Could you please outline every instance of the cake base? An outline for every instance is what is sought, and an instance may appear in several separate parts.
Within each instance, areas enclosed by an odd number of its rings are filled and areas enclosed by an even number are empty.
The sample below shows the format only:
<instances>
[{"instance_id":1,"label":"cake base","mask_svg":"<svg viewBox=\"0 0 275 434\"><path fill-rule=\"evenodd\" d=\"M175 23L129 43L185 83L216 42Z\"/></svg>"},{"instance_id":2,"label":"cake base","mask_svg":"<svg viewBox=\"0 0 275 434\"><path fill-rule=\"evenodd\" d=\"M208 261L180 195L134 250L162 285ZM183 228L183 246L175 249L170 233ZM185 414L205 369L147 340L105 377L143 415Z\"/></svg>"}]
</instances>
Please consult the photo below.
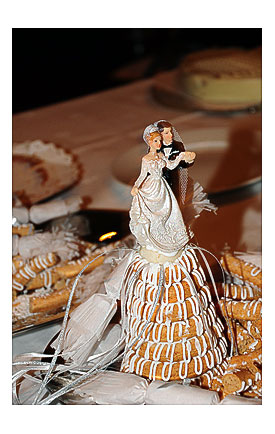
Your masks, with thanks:
<instances>
[{"instance_id":1,"label":"cake base","mask_svg":"<svg viewBox=\"0 0 275 434\"><path fill-rule=\"evenodd\" d=\"M148 249L144 247L141 247L139 253L141 257L145 259L150 263L164 264L167 262L172 263L178 258L182 255L183 250L180 250L176 255L172 256L167 256L157 252Z\"/></svg>"}]
</instances>

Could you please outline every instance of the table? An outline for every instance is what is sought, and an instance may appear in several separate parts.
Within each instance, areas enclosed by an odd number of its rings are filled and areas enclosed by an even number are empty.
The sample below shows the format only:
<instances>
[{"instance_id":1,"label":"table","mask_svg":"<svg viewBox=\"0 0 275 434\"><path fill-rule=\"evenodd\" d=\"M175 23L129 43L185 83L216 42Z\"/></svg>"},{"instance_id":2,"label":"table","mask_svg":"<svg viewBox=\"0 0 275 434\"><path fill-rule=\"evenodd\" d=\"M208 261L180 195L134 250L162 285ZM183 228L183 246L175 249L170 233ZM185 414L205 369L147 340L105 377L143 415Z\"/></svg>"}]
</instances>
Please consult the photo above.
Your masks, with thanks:
<instances>
[{"instance_id":1,"label":"table","mask_svg":"<svg viewBox=\"0 0 275 434\"><path fill-rule=\"evenodd\" d=\"M79 184L61 195L65 197L75 194L92 197L89 209L129 209L131 200L130 186L123 185L112 178L112 166L118 154L141 142L142 133L146 125L160 119L168 119L177 129L184 124L185 131L213 127L230 127L238 123L253 120L260 129L261 114L238 114L229 116L208 114L200 111L187 111L162 105L155 100L151 91L152 79L136 82L132 84L53 105L17 114L13 118L13 142L38 139L61 145L76 155L83 166L83 176ZM196 221L194 228L198 243L218 256L226 241L233 250L261 250L261 192L259 187L254 194L220 206L217 216L206 212ZM44 350L46 344L56 332L59 326L54 325L13 337L13 349L14 355L35 350L39 352Z\"/></svg>"}]
</instances>

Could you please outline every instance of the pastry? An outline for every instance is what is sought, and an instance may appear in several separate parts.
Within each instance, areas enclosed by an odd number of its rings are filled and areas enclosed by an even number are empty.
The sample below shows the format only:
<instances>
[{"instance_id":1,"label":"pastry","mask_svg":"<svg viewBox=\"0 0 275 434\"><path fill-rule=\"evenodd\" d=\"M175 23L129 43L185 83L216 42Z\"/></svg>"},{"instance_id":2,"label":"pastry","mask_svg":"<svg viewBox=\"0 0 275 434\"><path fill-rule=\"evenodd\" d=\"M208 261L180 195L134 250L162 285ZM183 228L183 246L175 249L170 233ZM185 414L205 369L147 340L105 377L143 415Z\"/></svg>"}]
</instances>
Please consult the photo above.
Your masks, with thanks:
<instances>
[{"instance_id":1,"label":"pastry","mask_svg":"<svg viewBox=\"0 0 275 434\"><path fill-rule=\"evenodd\" d=\"M241 284L227 283L223 285L224 293L224 297L229 298L235 300L252 300L256 299L261 298L262 294L261 290L248 284L240 285Z\"/></svg>"},{"instance_id":2,"label":"pastry","mask_svg":"<svg viewBox=\"0 0 275 434\"><path fill-rule=\"evenodd\" d=\"M253 321L249 320L248 321L244 320L239 320L239 323L247 330L250 335L256 339L262 339L262 319L260 318L258 319Z\"/></svg>"},{"instance_id":3,"label":"pastry","mask_svg":"<svg viewBox=\"0 0 275 434\"><path fill-rule=\"evenodd\" d=\"M37 273L56 264L59 261L58 256L53 253L50 253L46 255L41 255L33 258L26 264L21 267L13 277L13 281L12 286L14 290L21 291L25 288L24 287L31 279L35 277Z\"/></svg>"},{"instance_id":4,"label":"pastry","mask_svg":"<svg viewBox=\"0 0 275 434\"><path fill-rule=\"evenodd\" d=\"M248 284L258 290L262 288L262 271L260 267L254 264L245 261L239 258L235 255L229 253L225 253L221 259L221 263L225 271L231 276L236 278L242 282L242 284Z\"/></svg>"},{"instance_id":5,"label":"pastry","mask_svg":"<svg viewBox=\"0 0 275 434\"><path fill-rule=\"evenodd\" d=\"M35 296L30 297L29 303L29 307L30 313L55 311L60 308L66 305L68 301L70 293L70 288L66 288L59 290L50 292L43 295Z\"/></svg>"},{"instance_id":6,"label":"pastry","mask_svg":"<svg viewBox=\"0 0 275 434\"><path fill-rule=\"evenodd\" d=\"M24 265L26 261L19 255L15 255L12 259L12 274L14 274Z\"/></svg>"},{"instance_id":7,"label":"pastry","mask_svg":"<svg viewBox=\"0 0 275 434\"><path fill-rule=\"evenodd\" d=\"M70 278L78 275L81 270L91 261L95 259L91 264L90 263L83 273L85 274L90 272L98 266L103 263L104 257L104 256L98 257L100 258L94 259L96 258L97 254L92 256L86 255L74 261L70 261L63 265L56 267L55 270L61 277Z\"/></svg>"},{"instance_id":8,"label":"pastry","mask_svg":"<svg viewBox=\"0 0 275 434\"><path fill-rule=\"evenodd\" d=\"M222 378L225 373L226 373L228 366L228 362L226 358L221 364L214 367L199 377L200 378L194 381L201 387L205 389L213 390L220 393L219 394L221 397L223 393L223 387Z\"/></svg>"},{"instance_id":9,"label":"pastry","mask_svg":"<svg viewBox=\"0 0 275 434\"><path fill-rule=\"evenodd\" d=\"M237 348L239 354L245 354L253 351L258 349L262 347L262 343L261 336L257 338L253 337L246 328L244 328L241 324L236 321L232 323L232 327L235 341ZM232 334L228 333L228 337L231 341L231 335Z\"/></svg>"},{"instance_id":10,"label":"pastry","mask_svg":"<svg viewBox=\"0 0 275 434\"><path fill-rule=\"evenodd\" d=\"M25 236L30 235L34 233L34 226L31 224L24 224L17 226L13 226L12 229L12 234L15 234L21 236Z\"/></svg>"},{"instance_id":11,"label":"pastry","mask_svg":"<svg viewBox=\"0 0 275 434\"><path fill-rule=\"evenodd\" d=\"M60 274L58 273L53 269L46 269L38 274L31 280L28 282L25 289L27 290L31 290L39 288L44 287L48 288L55 284L59 279L60 281Z\"/></svg>"},{"instance_id":12,"label":"pastry","mask_svg":"<svg viewBox=\"0 0 275 434\"><path fill-rule=\"evenodd\" d=\"M40 255L30 259L26 259L18 255L13 257L13 315L14 327L23 319L26 323L31 323L33 317L40 313L46 316L55 312L57 313L66 306L76 276L83 269L86 264L100 254L107 253L116 247L120 243L117 242L98 248L98 244L93 244L82 240L77 237L73 237L73 240L78 249L70 249L72 238L69 233L63 232L64 236L62 248L58 250L59 255L52 253L44 255ZM73 300L73 307L76 307L80 300L84 299L94 290L94 286L99 286L99 277L95 276L94 280L91 280L93 287L89 288L89 283L85 284L85 278L82 279L77 287ZM104 257L103 255L87 267L84 273L87 278L95 268L102 264ZM105 275L111 272L111 267L109 264L104 267ZM73 251L81 257L71 261ZM37 246L39 246L38 239L36 239ZM46 235L51 233L45 232Z\"/></svg>"},{"instance_id":13,"label":"pastry","mask_svg":"<svg viewBox=\"0 0 275 434\"><path fill-rule=\"evenodd\" d=\"M228 365L229 370L239 369L243 368L244 370L246 367L253 373L257 372L256 366L260 366L262 363L262 351L263 350L259 349L254 351L247 354L239 355L232 356L229 361L229 367Z\"/></svg>"},{"instance_id":14,"label":"pastry","mask_svg":"<svg viewBox=\"0 0 275 434\"><path fill-rule=\"evenodd\" d=\"M261 318L262 310L262 300L260 299L249 301L239 301L229 299L229 300L222 298L221 301L221 305L223 313L226 317L227 314L229 318L243 320L257 320Z\"/></svg>"},{"instance_id":15,"label":"pastry","mask_svg":"<svg viewBox=\"0 0 275 434\"><path fill-rule=\"evenodd\" d=\"M242 369L240 370L236 370L232 372L229 372L224 375L222 379L223 387L223 391L225 396L228 394L239 393L243 392L251 387L253 384L254 379L252 379L252 376L250 371L246 369Z\"/></svg>"}]
</instances>

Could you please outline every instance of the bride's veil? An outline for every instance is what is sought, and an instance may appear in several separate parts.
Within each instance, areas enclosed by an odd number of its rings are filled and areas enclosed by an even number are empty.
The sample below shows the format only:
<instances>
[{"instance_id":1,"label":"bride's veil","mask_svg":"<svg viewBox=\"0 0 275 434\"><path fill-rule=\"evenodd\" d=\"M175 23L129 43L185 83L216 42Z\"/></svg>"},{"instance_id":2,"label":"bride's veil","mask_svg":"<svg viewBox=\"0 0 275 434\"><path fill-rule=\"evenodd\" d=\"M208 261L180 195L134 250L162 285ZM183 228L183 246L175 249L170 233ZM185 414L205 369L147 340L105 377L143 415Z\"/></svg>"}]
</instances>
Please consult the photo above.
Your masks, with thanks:
<instances>
[{"instance_id":1,"label":"bride's veil","mask_svg":"<svg viewBox=\"0 0 275 434\"><path fill-rule=\"evenodd\" d=\"M144 140L146 144L148 144L146 139L148 135L154 132L158 131L158 129L156 125L155 124L151 124L149 125L148 125L145 129L143 133L143 140Z\"/></svg>"}]
</instances>

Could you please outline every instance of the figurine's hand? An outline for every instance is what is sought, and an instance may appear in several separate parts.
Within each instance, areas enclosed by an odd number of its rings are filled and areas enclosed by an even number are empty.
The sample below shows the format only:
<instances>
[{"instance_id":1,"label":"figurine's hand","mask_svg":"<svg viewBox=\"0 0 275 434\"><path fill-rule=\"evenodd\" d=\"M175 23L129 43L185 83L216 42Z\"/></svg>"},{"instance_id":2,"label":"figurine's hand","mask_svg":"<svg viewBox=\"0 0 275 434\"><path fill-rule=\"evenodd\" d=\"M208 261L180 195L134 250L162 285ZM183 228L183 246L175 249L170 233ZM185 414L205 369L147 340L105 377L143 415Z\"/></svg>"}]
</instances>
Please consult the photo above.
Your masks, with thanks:
<instances>
[{"instance_id":1,"label":"figurine's hand","mask_svg":"<svg viewBox=\"0 0 275 434\"><path fill-rule=\"evenodd\" d=\"M136 196L138 193L138 187L134 186L133 187L131 191L131 194L132 196Z\"/></svg>"},{"instance_id":2,"label":"figurine's hand","mask_svg":"<svg viewBox=\"0 0 275 434\"><path fill-rule=\"evenodd\" d=\"M194 152L187 151L182 153L182 160L183 160L188 163L192 163L195 160L196 156L195 152Z\"/></svg>"}]
</instances>

